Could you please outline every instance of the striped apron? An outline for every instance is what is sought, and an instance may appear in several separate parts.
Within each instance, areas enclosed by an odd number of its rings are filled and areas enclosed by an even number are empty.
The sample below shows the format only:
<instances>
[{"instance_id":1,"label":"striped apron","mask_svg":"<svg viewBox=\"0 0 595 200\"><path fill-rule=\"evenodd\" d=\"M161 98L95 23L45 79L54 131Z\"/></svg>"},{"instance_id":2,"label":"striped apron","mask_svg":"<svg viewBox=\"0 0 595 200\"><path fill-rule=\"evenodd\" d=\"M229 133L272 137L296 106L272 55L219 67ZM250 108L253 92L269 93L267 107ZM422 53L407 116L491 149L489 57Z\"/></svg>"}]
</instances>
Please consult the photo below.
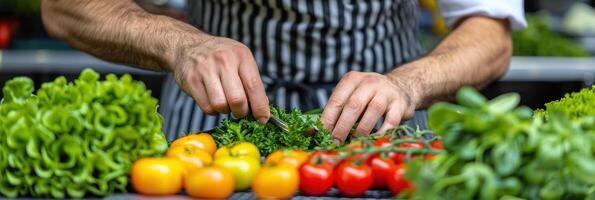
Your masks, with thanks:
<instances>
[{"instance_id":1,"label":"striped apron","mask_svg":"<svg viewBox=\"0 0 595 200\"><path fill-rule=\"evenodd\" d=\"M286 109L299 108L303 110L324 107L335 85L346 72L359 71L385 73L406 62L414 59L424 52L417 39L418 9L417 0L190 0L188 5L190 22L199 29L210 34L234 39L248 46L252 51L259 68L270 102L275 105ZM208 116L202 113L198 105L177 86L174 77L170 73L163 88L160 111L165 119L164 131L169 141L187 133L210 129L229 115ZM425 127L425 113L417 111L411 123Z\"/></svg>"}]
</instances>

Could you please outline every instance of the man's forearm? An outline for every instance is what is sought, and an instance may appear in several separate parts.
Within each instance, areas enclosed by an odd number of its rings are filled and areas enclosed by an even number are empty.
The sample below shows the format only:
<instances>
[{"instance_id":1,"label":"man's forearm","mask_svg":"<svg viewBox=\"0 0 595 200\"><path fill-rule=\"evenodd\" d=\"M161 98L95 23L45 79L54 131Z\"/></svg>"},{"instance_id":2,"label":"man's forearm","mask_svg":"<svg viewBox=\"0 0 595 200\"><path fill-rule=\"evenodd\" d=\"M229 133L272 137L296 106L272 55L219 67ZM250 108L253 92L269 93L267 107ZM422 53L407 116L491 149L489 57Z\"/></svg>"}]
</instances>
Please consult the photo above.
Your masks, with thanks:
<instances>
[{"instance_id":1,"label":"man's forearm","mask_svg":"<svg viewBox=\"0 0 595 200\"><path fill-rule=\"evenodd\" d=\"M170 70L175 65L177 45L193 45L209 38L206 34L202 33L190 25L165 16L155 15L146 12L131 0L43 0L42 5L42 17L47 30L52 35L66 41L75 48L79 49L106 60L142 67L154 70Z\"/></svg>"},{"instance_id":2,"label":"man's forearm","mask_svg":"<svg viewBox=\"0 0 595 200\"><path fill-rule=\"evenodd\" d=\"M410 100L418 108L425 107L436 101L448 99L453 96L457 89L464 85L469 85L479 88L502 76L507 70L512 51L512 43L509 26L507 20L499 20L482 17L470 17L465 20L431 52L426 56L397 68L388 74L396 83L405 89L410 91Z\"/></svg>"}]
</instances>

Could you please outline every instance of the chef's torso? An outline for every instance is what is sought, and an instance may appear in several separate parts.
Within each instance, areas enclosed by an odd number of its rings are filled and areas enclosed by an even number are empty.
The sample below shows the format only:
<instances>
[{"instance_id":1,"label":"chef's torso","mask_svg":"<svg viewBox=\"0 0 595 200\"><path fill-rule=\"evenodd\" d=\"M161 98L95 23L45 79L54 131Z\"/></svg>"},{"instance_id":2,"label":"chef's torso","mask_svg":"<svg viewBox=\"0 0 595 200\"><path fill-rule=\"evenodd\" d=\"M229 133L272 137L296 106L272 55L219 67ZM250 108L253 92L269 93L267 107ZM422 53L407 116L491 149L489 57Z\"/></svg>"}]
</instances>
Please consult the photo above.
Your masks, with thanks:
<instances>
[{"instance_id":1,"label":"chef's torso","mask_svg":"<svg viewBox=\"0 0 595 200\"><path fill-rule=\"evenodd\" d=\"M305 110L324 106L334 86L343 75L349 71L388 72L403 63L418 57L423 51L417 39L418 11L417 0L194 0L188 2L190 23L199 29L210 34L232 38L248 46L252 51L257 63L271 103L287 109L298 108ZM166 123L164 130L170 140L189 132L210 129L228 115L208 116L202 113L192 98L182 92L170 74L163 88L160 111L164 116Z\"/></svg>"}]
</instances>

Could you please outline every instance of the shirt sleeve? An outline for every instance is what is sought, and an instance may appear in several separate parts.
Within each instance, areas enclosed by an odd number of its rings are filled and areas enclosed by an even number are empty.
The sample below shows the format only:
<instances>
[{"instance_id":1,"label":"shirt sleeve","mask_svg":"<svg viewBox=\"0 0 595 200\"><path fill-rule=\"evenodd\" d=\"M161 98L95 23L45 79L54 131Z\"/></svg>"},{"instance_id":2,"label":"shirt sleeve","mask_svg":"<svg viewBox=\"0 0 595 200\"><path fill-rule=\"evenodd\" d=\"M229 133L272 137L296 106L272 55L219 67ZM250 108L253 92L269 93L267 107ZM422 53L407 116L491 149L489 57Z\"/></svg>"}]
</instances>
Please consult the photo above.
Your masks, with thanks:
<instances>
[{"instance_id":1,"label":"shirt sleeve","mask_svg":"<svg viewBox=\"0 0 595 200\"><path fill-rule=\"evenodd\" d=\"M514 30L525 28L527 24L524 14L523 0L437 0L440 11L446 22L447 26L452 27L460 18L471 15L481 15L494 18L507 19L510 21L511 27Z\"/></svg>"}]
</instances>

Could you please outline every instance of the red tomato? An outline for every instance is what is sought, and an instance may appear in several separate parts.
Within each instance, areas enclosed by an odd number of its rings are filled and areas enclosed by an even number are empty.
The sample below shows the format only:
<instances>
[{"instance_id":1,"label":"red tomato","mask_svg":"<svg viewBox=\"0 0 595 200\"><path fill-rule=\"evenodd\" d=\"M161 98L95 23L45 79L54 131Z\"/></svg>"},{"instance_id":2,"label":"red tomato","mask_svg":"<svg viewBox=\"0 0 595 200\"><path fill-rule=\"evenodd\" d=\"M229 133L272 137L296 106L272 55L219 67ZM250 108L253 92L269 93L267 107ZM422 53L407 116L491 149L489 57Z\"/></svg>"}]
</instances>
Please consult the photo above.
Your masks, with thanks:
<instances>
[{"instance_id":1,"label":"red tomato","mask_svg":"<svg viewBox=\"0 0 595 200\"><path fill-rule=\"evenodd\" d=\"M411 190L415 188L414 184L413 184L407 180L406 180L404 176L406 171L406 168L404 164L397 164L394 169L394 170L390 171L389 175L387 179L387 183L391 192L395 195L397 195L402 192L406 190Z\"/></svg>"},{"instance_id":2,"label":"red tomato","mask_svg":"<svg viewBox=\"0 0 595 200\"><path fill-rule=\"evenodd\" d=\"M406 149L412 149L423 148L425 144L421 143L413 142L408 142L406 143L402 143L398 146L401 148ZM407 154L403 152L404 153L396 153L392 156L391 157L396 164L403 163L406 161L407 161ZM412 153L411 156L408 158L411 159L415 158L415 157ZM405 140L408 138L406 137L402 137L403 140Z\"/></svg>"},{"instance_id":3,"label":"red tomato","mask_svg":"<svg viewBox=\"0 0 595 200\"><path fill-rule=\"evenodd\" d=\"M370 189L373 183L372 173L372 169L368 165L364 164L357 166L350 162L342 162L335 170L335 183L341 194L347 197L357 197L361 196L369 189Z\"/></svg>"},{"instance_id":4,"label":"red tomato","mask_svg":"<svg viewBox=\"0 0 595 200\"><path fill-rule=\"evenodd\" d=\"M3 49L8 47L11 39L12 31L12 26L11 21L8 21L0 20L0 49Z\"/></svg>"},{"instance_id":5,"label":"red tomato","mask_svg":"<svg viewBox=\"0 0 595 200\"><path fill-rule=\"evenodd\" d=\"M328 191L333 185L334 177L333 166L329 163L323 163L318 164L311 162L307 162L299 168L300 184L300 191L306 195L315 196L320 196L325 195Z\"/></svg>"},{"instance_id":6,"label":"red tomato","mask_svg":"<svg viewBox=\"0 0 595 200\"><path fill-rule=\"evenodd\" d=\"M382 148L387 147L391 147L392 145L392 143L386 138L382 137L377 139L373 142L373 145L376 147L380 147ZM392 158L395 157L396 153L390 152L392 153L388 153L387 155ZM371 157L378 157L379 154L377 153L370 156Z\"/></svg>"},{"instance_id":7,"label":"red tomato","mask_svg":"<svg viewBox=\"0 0 595 200\"><path fill-rule=\"evenodd\" d=\"M335 151L314 151L309 157L307 161L308 162L318 162L317 159L321 159L322 162L331 164L333 167L337 162L336 157L339 156L339 152Z\"/></svg>"},{"instance_id":8,"label":"red tomato","mask_svg":"<svg viewBox=\"0 0 595 200\"><path fill-rule=\"evenodd\" d=\"M379 157L378 156L370 159L368 163L372 170L373 178L374 179L373 186L374 189L387 189L387 179L392 171L396 170L396 166L393 161L389 158L385 158Z\"/></svg>"},{"instance_id":9,"label":"red tomato","mask_svg":"<svg viewBox=\"0 0 595 200\"><path fill-rule=\"evenodd\" d=\"M439 140L435 140L437 141L433 141L431 144L432 149L437 150L443 150L443 142ZM433 159L435 156L435 154L428 154L424 155L424 157L427 161L428 160Z\"/></svg>"},{"instance_id":10,"label":"red tomato","mask_svg":"<svg viewBox=\"0 0 595 200\"><path fill-rule=\"evenodd\" d=\"M377 139L373 142L373 144L374 146L379 147L390 147L392 145L390 141L386 138L385 137L381 137Z\"/></svg>"},{"instance_id":11,"label":"red tomato","mask_svg":"<svg viewBox=\"0 0 595 200\"><path fill-rule=\"evenodd\" d=\"M436 140L432 142L431 145L432 148L438 150L443 150L443 141L439 140Z\"/></svg>"}]
</instances>

